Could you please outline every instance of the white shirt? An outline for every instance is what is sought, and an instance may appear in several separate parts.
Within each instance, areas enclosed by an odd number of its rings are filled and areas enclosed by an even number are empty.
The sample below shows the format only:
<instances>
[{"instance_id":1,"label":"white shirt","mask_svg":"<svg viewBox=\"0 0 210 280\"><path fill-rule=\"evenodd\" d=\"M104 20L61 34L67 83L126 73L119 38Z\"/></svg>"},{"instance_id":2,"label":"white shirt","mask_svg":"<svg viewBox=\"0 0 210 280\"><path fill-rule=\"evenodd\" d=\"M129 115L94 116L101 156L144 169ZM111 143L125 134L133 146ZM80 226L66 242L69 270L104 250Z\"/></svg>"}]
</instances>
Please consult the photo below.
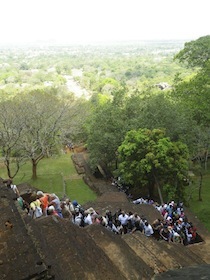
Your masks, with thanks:
<instances>
[{"instance_id":1,"label":"white shirt","mask_svg":"<svg viewBox=\"0 0 210 280\"><path fill-rule=\"evenodd\" d=\"M120 214L118 217L118 219L121 223L123 225L127 225L129 218L130 217L126 214L122 215L124 214Z\"/></svg>"},{"instance_id":2,"label":"white shirt","mask_svg":"<svg viewBox=\"0 0 210 280\"><path fill-rule=\"evenodd\" d=\"M92 218L90 214L88 214L84 219L85 224L90 225L92 224Z\"/></svg>"},{"instance_id":3,"label":"white shirt","mask_svg":"<svg viewBox=\"0 0 210 280\"><path fill-rule=\"evenodd\" d=\"M149 237L150 236L154 233L154 232L151 225L149 223L148 226L144 225L144 234Z\"/></svg>"},{"instance_id":4,"label":"white shirt","mask_svg":"<svg viewBox=\"0 0 210 280\"><path fill-rule=\"evenodd\" d=\"M79 226L81 225L82 217L81 213L78 214L80 215L75 216L74 223L75 224Z\"/></svg>"},{"instance_id":5,"label":"white shirt","mask_svg":"<svg viewBox=\"0 0 210 280\"><path fill-rule=\"evenodd\" d=\"M15 192L14 193L18 194L18 190L16 185L11 185L11 189Z\"/></svg>"}]
</instances>

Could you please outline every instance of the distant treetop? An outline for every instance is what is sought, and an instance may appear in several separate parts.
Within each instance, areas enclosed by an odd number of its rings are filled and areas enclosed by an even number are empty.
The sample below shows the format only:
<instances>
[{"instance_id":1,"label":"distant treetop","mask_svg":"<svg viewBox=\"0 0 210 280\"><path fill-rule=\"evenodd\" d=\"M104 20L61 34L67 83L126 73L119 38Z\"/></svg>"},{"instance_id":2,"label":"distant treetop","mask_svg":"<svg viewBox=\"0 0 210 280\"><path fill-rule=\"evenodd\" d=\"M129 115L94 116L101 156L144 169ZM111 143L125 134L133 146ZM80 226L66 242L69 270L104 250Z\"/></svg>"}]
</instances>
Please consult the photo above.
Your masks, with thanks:
<instances>
[{"instance_id":1,"label":"distant treetop","mask_svg":"<svg viewBox=\"0 0 210 280\"><path fill-rule=\"evenodd\" d=\"M181 62L186 62L188 65L188 67L204 67L206 63L210 58L210 34L206 36L200 37L199 39L185 43L184 48L173 58L178 60Z\"/></svg>"}]
</instances>

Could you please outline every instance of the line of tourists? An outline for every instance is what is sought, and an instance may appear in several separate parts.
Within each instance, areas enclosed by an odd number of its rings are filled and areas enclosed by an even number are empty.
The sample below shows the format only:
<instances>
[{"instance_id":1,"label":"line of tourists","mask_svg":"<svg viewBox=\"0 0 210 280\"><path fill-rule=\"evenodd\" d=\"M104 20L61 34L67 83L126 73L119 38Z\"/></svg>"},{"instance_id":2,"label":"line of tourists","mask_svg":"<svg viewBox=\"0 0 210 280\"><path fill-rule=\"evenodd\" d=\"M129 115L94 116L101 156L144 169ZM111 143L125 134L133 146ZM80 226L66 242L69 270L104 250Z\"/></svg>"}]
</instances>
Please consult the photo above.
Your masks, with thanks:
<instances>
[{"instance_id":1,"label":"line of tourists","mask_svg":"<svg viewBox=\"0 0 210 280\"><path fill-rule=\"evenodd\" d=\"M60 200L58 196L54 194L45 193L41 191L36 191L38 192L31 196L34 197L33 201L26 208L28 213L31 217L35 219L44 216L48 216L53 215L68 219L73 223L79 227L83 227L94 224L99 224L105 227L116 234L122 234L133 233L136 231L140 231L149 237L153 235L154 231L152 227L148 222L145 217L140 217L137 213L129 212L127 213L119 208L115 213L113 213L107 209L104 215L102 215L99 213L92 207L85 209L75 200L72 201L68 198Z\"/></svg>"},{"instance_id":2,"label":"line of tourists","mask_svg":"<svg viewBox=\"0 0 210 280\"><path fill-rule=\"evenodd\" d=\"M72 201L68 198L61 200L55 193L45 193L39 190L31 195L31 200L30 204L23 200L16 187L13 191L18 193L17 200L22 209L26 211L30 217L34 219L46 216L54 215L63 218L68 219L77 226L82 227L94 224L99 224L116 234L131 234L137 231L139 231L149 237L153 237L159 240L164 240L168 242L177 242L186 245L195 243L198 235L196 227L190 222L184 212L183 203L176 203L173 201L160 205L152 200L140 198L133 201L134 204L149 204L155 207L162 216L162 219L156 219L150 224L147 220L147 218L135 212L127 212L122 209L119 209L114 213L108 210L103 214L97 212L92 207L85 209L75 200Z\"/></svg>"}]
</instances>

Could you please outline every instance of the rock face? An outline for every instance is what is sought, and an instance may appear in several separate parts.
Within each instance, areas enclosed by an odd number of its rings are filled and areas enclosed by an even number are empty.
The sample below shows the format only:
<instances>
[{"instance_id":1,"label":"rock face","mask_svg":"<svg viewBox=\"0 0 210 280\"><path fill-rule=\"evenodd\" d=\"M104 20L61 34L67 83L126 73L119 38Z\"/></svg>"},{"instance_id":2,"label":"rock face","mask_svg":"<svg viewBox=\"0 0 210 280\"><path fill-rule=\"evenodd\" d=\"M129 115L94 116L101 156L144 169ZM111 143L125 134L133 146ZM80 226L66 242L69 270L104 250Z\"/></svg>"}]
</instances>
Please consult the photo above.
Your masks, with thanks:
<instances>
[{"instance_id":1,"label":"rock face","mask_svg":"<svg viewBox=\"0 0 210 280\"><path fill-rule=\"evenodd\" d=\"M28 233L28 229L18 210L19 208L14 199L13 195L13 191L4 186L2 180L0 180L0 213L1 211L0 222L0 279L32 279L32 276L37 277L33 279L52 279L48 269L42 258L38 252L36 246L34 246L33 241L31 237Z\"/></svg>"},{"instance_id":2,"label":"rock face","mask_svg":"<svg viewBox=\"0 0 210 280\"><path fill-rule=\"evenodd\" d=\"M161 90L164 90L172 88L171 87L168 83L164 82L160 82L160 83L154 85L157 87Z\"/></svg>"},{"instance_id":3,"label":"rock face","mask_svg":"<svg viewBox=\"0 0 210 280\"><path fill-rule=\"evenodd\" d=\"M0 280L19 280L28 279L39 280L43 279L68 280L73 279L77 280L84 279L96 280L148 279L169 279L168 275L164 278L164 272L173 274L170 270L185 268L208 269L210 262L210 242L209 234L202 225L191 213L187 214L190 220L197 226L199 234L203 237L204 242L193 245L185 246L179 244L167 243L164 241L158 241L152 238L148 238L139 232L120 236L116 235L100 225L93 225L80 228L73 224L68 220L53 216L43 217L33 220L20 208L17 202L14 198L11 190L4 186L2 180L0 180L0 205L1 211L0 222ZM153 206L147 205L136 205L129 202L125 194L114 191L110 185L105 192L105 183L100 181L98 193L101 194L94 203L87 203L83 208L94 207L100 214L104 214L106 210L115 211L120 208L126 211L131 211L136 212L146 217L150 223L160 215ZM20 185L21 193L27 196L31 187ZM94 188L98 187L93 178L88 178Z\"/></svg>"}]
</instances>

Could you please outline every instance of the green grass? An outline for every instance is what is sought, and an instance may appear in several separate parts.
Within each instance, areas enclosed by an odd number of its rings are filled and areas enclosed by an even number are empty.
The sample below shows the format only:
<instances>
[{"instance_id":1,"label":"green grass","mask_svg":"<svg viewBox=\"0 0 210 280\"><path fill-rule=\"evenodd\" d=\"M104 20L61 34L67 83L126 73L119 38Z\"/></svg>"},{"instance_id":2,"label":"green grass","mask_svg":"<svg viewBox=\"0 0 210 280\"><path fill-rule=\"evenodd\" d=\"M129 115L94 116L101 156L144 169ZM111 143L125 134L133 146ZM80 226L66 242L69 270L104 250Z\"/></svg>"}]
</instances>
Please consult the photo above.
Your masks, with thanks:
<instances>
[{"instance_id":1,"label":"green grass","mask_svg":"<svg viewBox=\"0 0 210 280\"><path fill-rule=\"evenodd\" d=\"M203 177L203 181L201 195L202 201L198 201L199 196L198 194L199 178L194 177L196 178L193 179L193 184L188 188L191 188L192 196L192 198L189 203L189 207L191 210L199 219L205 226L210 232L210 170L208 170L208 172Z\"/></svg>"},{"instance_id":2,"label":"green grass","mask_svg":"<svg viewBox=\"0 0 210 280\"><path fill-rule=\"evenodd\" d=\"M37 169L37 173L38 177L37 180L32 180L32 166L29 162L22 166L19 172L13 181L17 185L21 183L27 183L41 190L52 193L56 193L59 197L63 197L64 193L73 200L77 200L81 205L89 201L93 201L96 199L96 195L84 182L81 176L78 175L71 159L70 154L65 154L63 155L54 157L46 159L41 160L38 165ZM4 179L8 177L4 166L1 162L0 169L0 177Z\"/></svg>"}]
</instances>

